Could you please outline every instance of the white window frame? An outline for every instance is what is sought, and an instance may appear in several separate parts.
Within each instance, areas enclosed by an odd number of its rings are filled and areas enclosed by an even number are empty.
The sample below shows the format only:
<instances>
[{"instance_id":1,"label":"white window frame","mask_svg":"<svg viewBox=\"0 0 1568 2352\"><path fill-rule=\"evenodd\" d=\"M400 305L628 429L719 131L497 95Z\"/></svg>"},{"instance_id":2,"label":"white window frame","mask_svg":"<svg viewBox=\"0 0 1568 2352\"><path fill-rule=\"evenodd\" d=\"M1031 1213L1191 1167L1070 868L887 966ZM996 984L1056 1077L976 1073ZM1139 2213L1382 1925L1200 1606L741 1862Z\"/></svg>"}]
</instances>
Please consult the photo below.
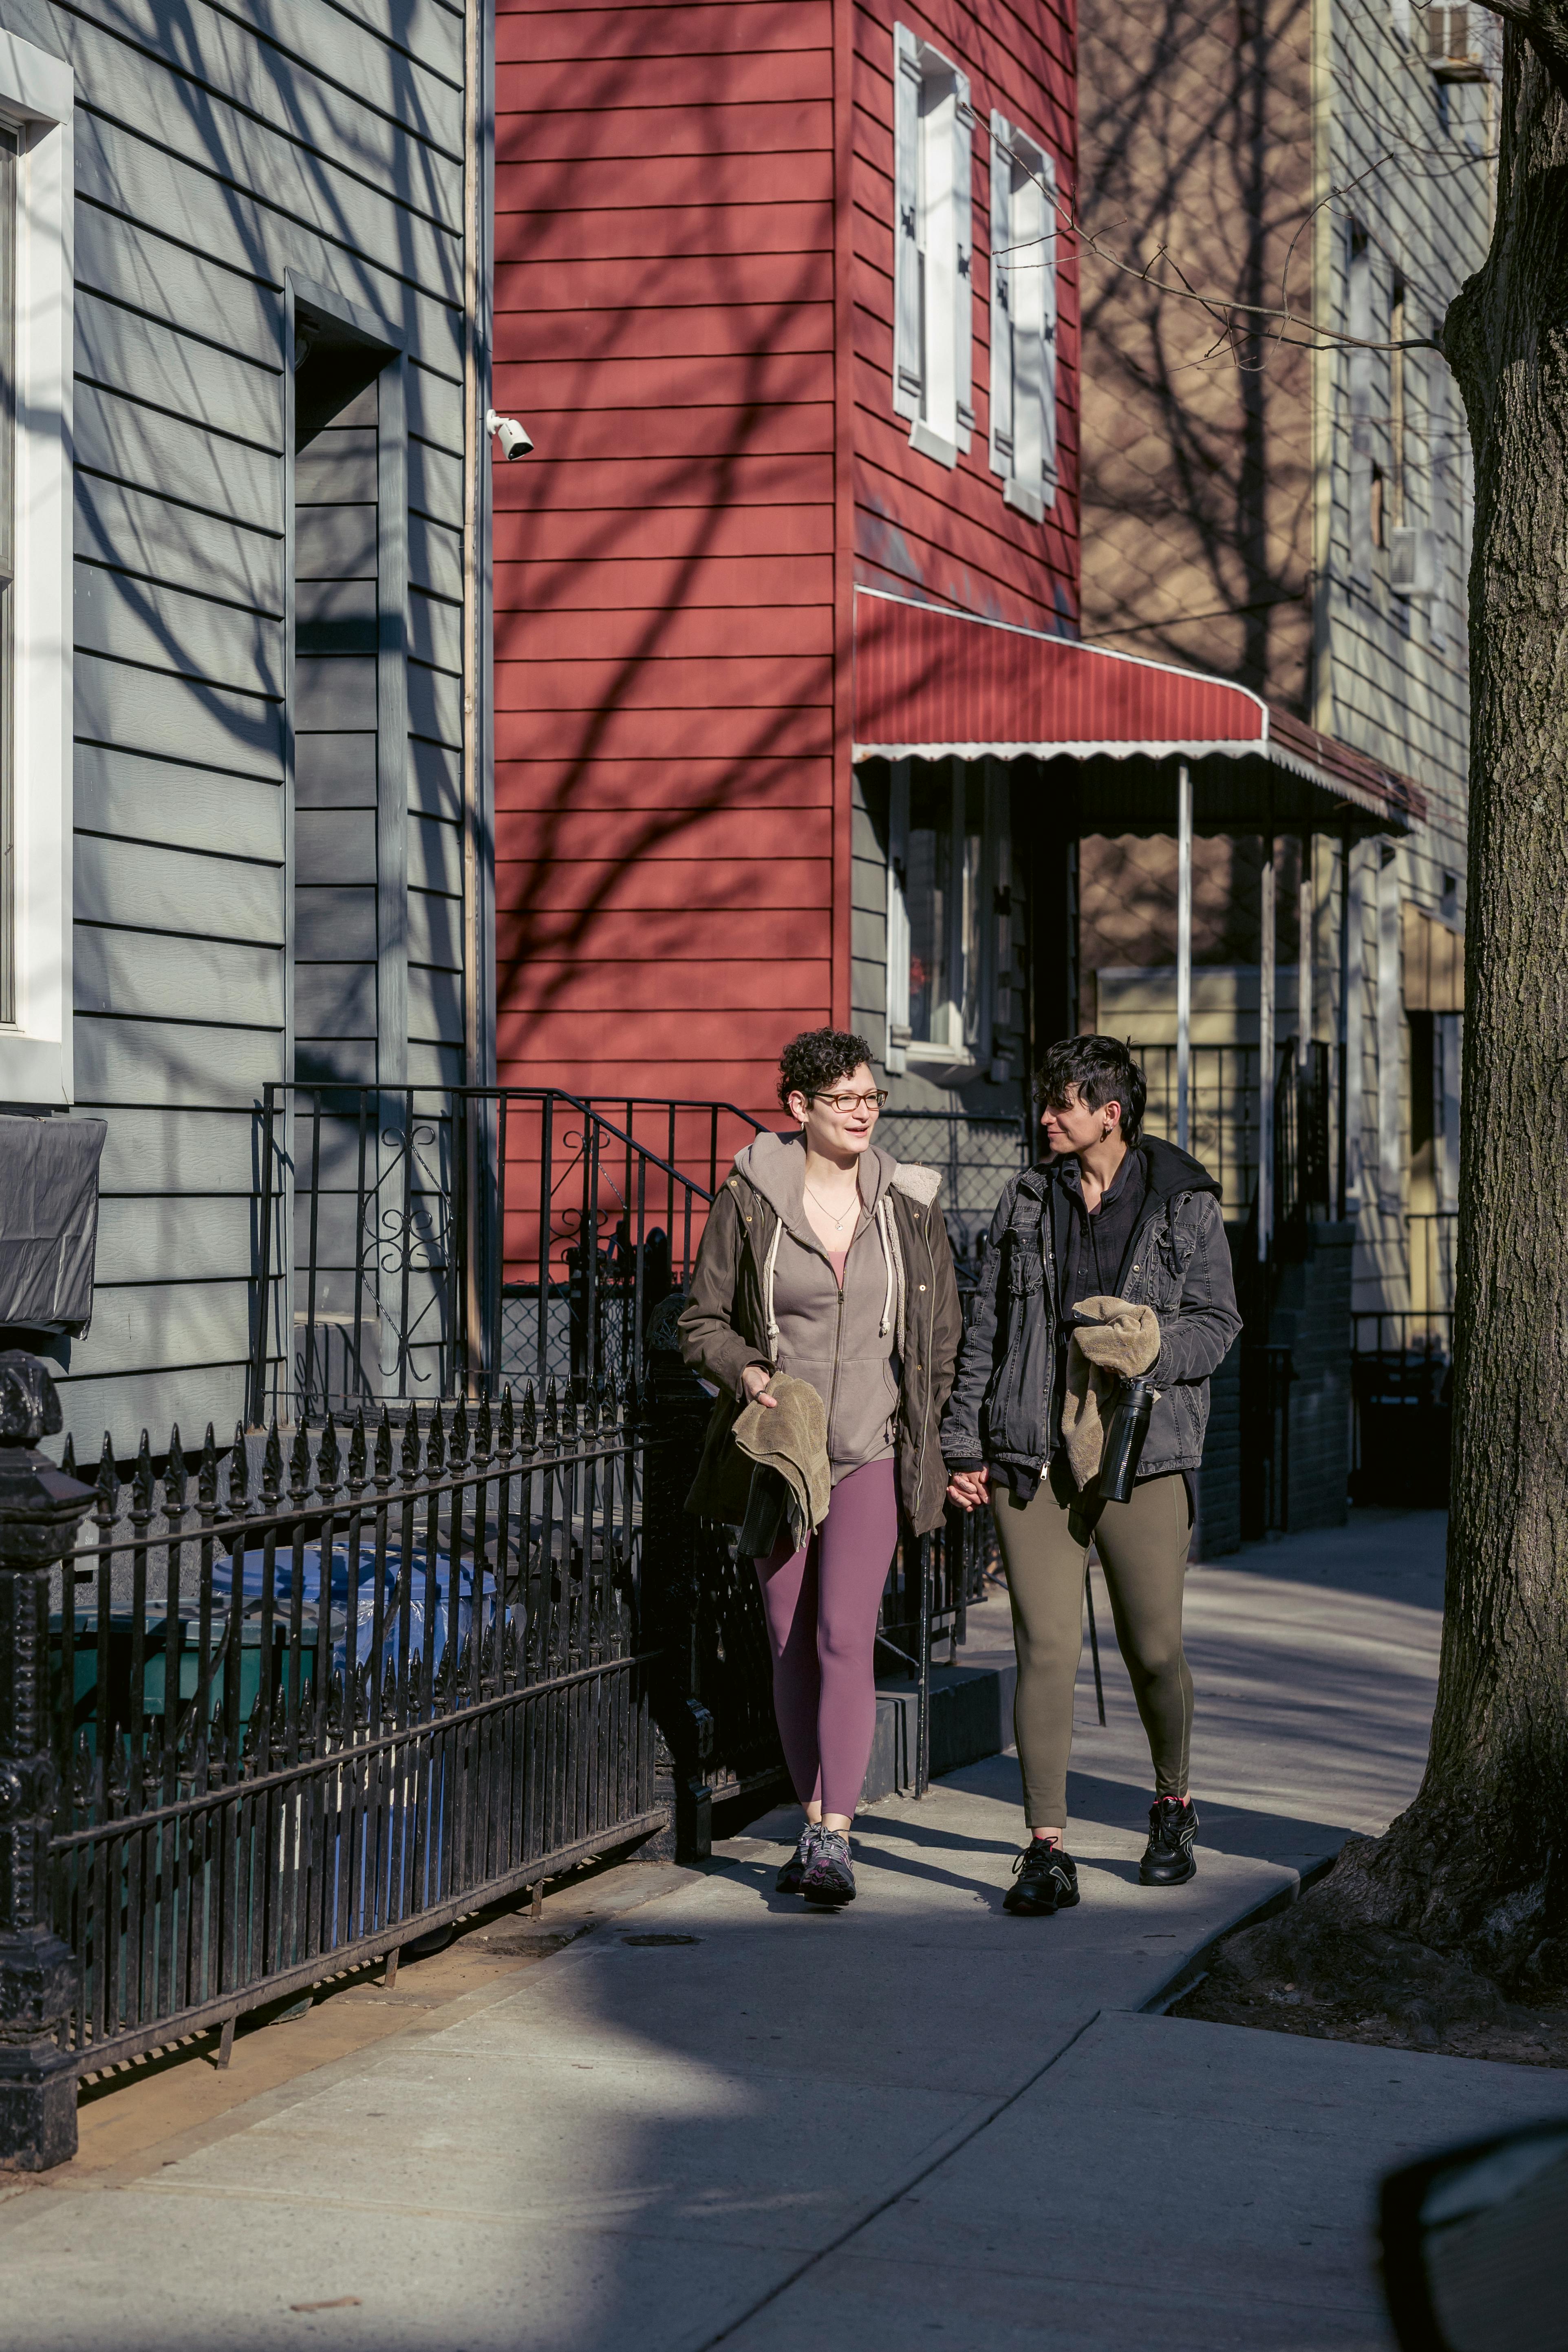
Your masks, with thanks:
<instances>
[{"instance_id":1,"label":"white window frame","mask_svg":"<svg viewBox=\"0 0 1568 2352\"><path fill-rule=\"evenodd\" d=\"M950 470L971 445L973 424L972 366L973 326L972 148L973 115L968 78L957 66L900 23L894 26L894 321L892 384L894 414L910 420L910 446Z\"/></svg>"},{"instance_id":2,"label":"white window frame","mask_svg":"<svg viewBox=\"0 0 1568 2352\"><path fill-rule=\"evenodd\" d=\"M74 280L73 252L73 75L68 64L7 32L0 31L0 118L17 133L16 319L16 394L13 748L15 1023L0 1028L0 1101L56 1108L73 1101L72 1007L72 527L71 451Z\"/></svg>"},{"instance_id":3,"label":"white window frame","mask_svg":"<svg viewBox=\"0 0 1568 2352\"><path fill-rule=\"evenodd\" d=\"M1056 180L1052 159L1032 140L995 110L991 117L991 348L990 467L1003 481L1005 502L1038 523L1055 501L1058 488L1057 395Z\"/></svg>"},{"instance_id":4,"label":"white window frame","mask_svg":"<svg viewBox=\"0 0 1568 2352\"><path fill-rule=\"evenodd\" d=\"M1006 1075L996 1064L994 1042L1003 940L996 904L999 886L1011 876L1010 794L1003 761L984 761L980 870L973 882L979 895L977 969L972 973L965 968L962 884L952 889L946 916L948 974L958 993L941 1007L942 1038L915 1039L910 1027L910 964L911 931L907 896L910 807L910 767L908 759L889 763L885 1066L892 1076L910 1068L987 1070L994 1078ZM969 763L952 757L939 763L948 771L952 798L951 871L956 881L961 875ZM964 1036L964 998L973 1004L975 1034Z\"/></svg>"}]
</instances>

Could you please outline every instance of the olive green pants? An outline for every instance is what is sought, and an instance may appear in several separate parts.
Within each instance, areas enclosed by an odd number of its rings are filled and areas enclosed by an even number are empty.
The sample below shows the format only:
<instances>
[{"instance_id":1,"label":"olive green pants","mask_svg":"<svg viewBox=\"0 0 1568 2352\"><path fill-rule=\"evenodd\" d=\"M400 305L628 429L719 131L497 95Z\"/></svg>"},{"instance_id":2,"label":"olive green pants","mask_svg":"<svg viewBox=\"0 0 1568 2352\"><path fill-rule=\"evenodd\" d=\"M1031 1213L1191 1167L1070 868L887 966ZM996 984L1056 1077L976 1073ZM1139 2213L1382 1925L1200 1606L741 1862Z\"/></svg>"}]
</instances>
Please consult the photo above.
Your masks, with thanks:
<instances>
[{"instance_id":1,"label":"olive green pants","mask_svg":"<svg viewBox=\"0 0 1568 2352\"><path fill-rule=\"evenodd\" d=\"M1184 1582L1192 1529L1186 1484L1180 1473L1155 1476L1136 1486L1127 1504L1100 1503L1092 1487L1079 1495L1060 1458L1027 1503L999 1487L994 1490L994 1518L1010 1594L1016 1654L1015 1730L1030 1828L1066 1828L1066 1780L1072 1738L1074 1691L1081 1648L1086 1551L1090 1539L1096 1543L1110 1600L1116 1634L1150 1745L1158 1796L1186 1795L1194 1686L1181 1643Z\"/></svg>"}]
</instances>

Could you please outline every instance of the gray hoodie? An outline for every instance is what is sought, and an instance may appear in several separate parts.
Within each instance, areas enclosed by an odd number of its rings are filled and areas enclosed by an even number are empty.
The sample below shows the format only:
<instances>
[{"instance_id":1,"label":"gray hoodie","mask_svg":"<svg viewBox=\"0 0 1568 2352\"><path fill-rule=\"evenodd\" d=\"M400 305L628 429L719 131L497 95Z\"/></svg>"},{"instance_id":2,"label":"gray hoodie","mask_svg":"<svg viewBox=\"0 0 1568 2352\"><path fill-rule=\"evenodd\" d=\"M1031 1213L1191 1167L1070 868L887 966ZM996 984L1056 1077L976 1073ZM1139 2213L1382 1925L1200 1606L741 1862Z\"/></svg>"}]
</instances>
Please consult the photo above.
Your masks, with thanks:
<instances>
[{"instance_id":1,"label":"gray hoodie","mask_svg":"<svg viewBox=\"0 0 1568 2352\"><path fill-rule=\"evenodd\" d=\"M900 1387L896 1358L901 1269L888 1196L900 1166L890 1154L870 1145L859 1161L860 1212L849 1244L842 1290L824 1248L806 1220L804 1192L805 1149L799 1137L765 1133L737 1155L736 1167L773 1207L780 1221L763 1268L763 1302L776 1368L816 1389L827 1412L827 1451L834 1482L866 1464L892 1457Z\"/></svg>"}]
</instances>

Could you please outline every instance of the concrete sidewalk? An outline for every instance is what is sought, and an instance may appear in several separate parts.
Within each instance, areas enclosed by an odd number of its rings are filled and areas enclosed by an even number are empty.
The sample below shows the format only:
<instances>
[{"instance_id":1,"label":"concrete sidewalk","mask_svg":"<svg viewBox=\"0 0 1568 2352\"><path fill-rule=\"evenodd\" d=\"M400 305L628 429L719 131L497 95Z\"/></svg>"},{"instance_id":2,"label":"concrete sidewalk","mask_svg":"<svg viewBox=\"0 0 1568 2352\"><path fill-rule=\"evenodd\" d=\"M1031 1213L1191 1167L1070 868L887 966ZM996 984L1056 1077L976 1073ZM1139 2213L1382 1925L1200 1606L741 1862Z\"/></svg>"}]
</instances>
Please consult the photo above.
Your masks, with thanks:
<instances>
[{"instance_id":1,"label":"concrete sidewalk","mask_svg":"<svg viewBox=\"0 0 1568 2352\"><path fill-rule=\"evenodd\" d=\"M771 1891L789 1826L782 1815L731 1843L705 1874L626 1866L597 1884L593 1930L546 1961L426 2014L408 2029L104 2171L74 2168L0 2202L0 2255L12 2340L59 2352L319 2345L440 2352L794 2347L860 2352L930 2338L978 2351L1005 2341L1066 2347L1385 2347L1367 2228L1376 2175L1399 2156L1568 2105L1542 2073L1212 2027L1143 2013L1185 1958L1360 1826L1379 1826L1418 1779L1435 1661L1433 1524L1387 1518L1364 1543L1302 1538L1194 1578L1192 1622L1201 1713L1194 1781L1206 1791L1199 1878L1171 1893L1137 1886L1146 1774L1120 1667L1109 1661L1107 1728L1080 1687L1079 1775L1070 1793L1084 1905L1053 1922L1014 1922L999 1909L1020 1833L1016 1765L999 1757L951 1777L923 1802L877 1806L858 1824L861 1895L848 1914L821 1916ZM540 1932L559 1932L585 1892L548 1902Z\"/></svg>"}]
</instances>

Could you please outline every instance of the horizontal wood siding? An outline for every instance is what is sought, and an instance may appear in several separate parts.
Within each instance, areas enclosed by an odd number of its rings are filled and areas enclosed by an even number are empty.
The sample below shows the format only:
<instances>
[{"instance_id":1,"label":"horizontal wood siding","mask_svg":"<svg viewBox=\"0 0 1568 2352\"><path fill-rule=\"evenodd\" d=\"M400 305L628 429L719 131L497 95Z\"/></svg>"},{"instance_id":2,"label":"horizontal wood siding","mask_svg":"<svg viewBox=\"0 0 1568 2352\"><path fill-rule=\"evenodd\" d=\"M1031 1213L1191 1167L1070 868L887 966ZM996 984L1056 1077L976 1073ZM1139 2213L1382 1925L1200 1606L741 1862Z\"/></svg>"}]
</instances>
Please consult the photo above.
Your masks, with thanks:
<instances>
[{"instance_id":1,"label":"horizontal wood siding","mask_svg":"<svg viewBox=\"0 0 1568 2352\"><path fill-rule=\"evenodd\" d=\"M500 3L498 19L496 406L526 418L537 454L495 474L498 1066L502 1081L563 1084L578 1092L716 1096L766 1113L782 1042L831 1017L834 897L835 440L833 21L828 1L543 11Z\"/></svg>"},{"instance_id":2,"label":"horizontal wood siding","mask_svg":"<svg viewBox=\"0 0 1568 2352\"><path fill-rule=\"evenodd\" d=\"M462 10L441 0L186 0L175 10L158 0L0 0L0 27L67 59L76 74L76 1082L79 1107L108 1118L96 1311L89 1337L68 1347L67 1425L89 1446L109 1424L122 1453L177 1415L188 1439L240 1410L250 1322L256 1139L248 1105L286 1066L285 273L290 269L390 320L406 339L409 435L411 882L416 949L450 998L461 868L458 633L462 521ZM363 793L346 732L326 733L303 749L300 795L340 903L330 922L301 925L305 971L341 971L363 948L351 828ZM364 575L354 507L321 509L318 537L302 534L302 578L351 582ZM362 707L301 665L300 723L352 728ZM410 997L422 1057L462 1033L424 982Z\"/></svg>"},{"instance_id":3,"label":"horizontal wood siding","mask_svg":"<svg viewBox=\"0 0 1568 2352\"><path fill-rule=\"evenodd\" d=\"M854 0L855 132L853 171L856 578L857 582L1015 623L1077 635L1079 611L1079 322L1077 270L1069 238L1058 238L1058 495L1039 524L1004 504L1002 478L990 471L990 115L996 109L1052 157L1059 194L1069 198L1077 182L1073 0ZM895 22L902 23L967 74L973 110L973 437L952 471L910 448L908 425L892 406L893 193L893 47Z\"/></svg>"}]
</instances>

